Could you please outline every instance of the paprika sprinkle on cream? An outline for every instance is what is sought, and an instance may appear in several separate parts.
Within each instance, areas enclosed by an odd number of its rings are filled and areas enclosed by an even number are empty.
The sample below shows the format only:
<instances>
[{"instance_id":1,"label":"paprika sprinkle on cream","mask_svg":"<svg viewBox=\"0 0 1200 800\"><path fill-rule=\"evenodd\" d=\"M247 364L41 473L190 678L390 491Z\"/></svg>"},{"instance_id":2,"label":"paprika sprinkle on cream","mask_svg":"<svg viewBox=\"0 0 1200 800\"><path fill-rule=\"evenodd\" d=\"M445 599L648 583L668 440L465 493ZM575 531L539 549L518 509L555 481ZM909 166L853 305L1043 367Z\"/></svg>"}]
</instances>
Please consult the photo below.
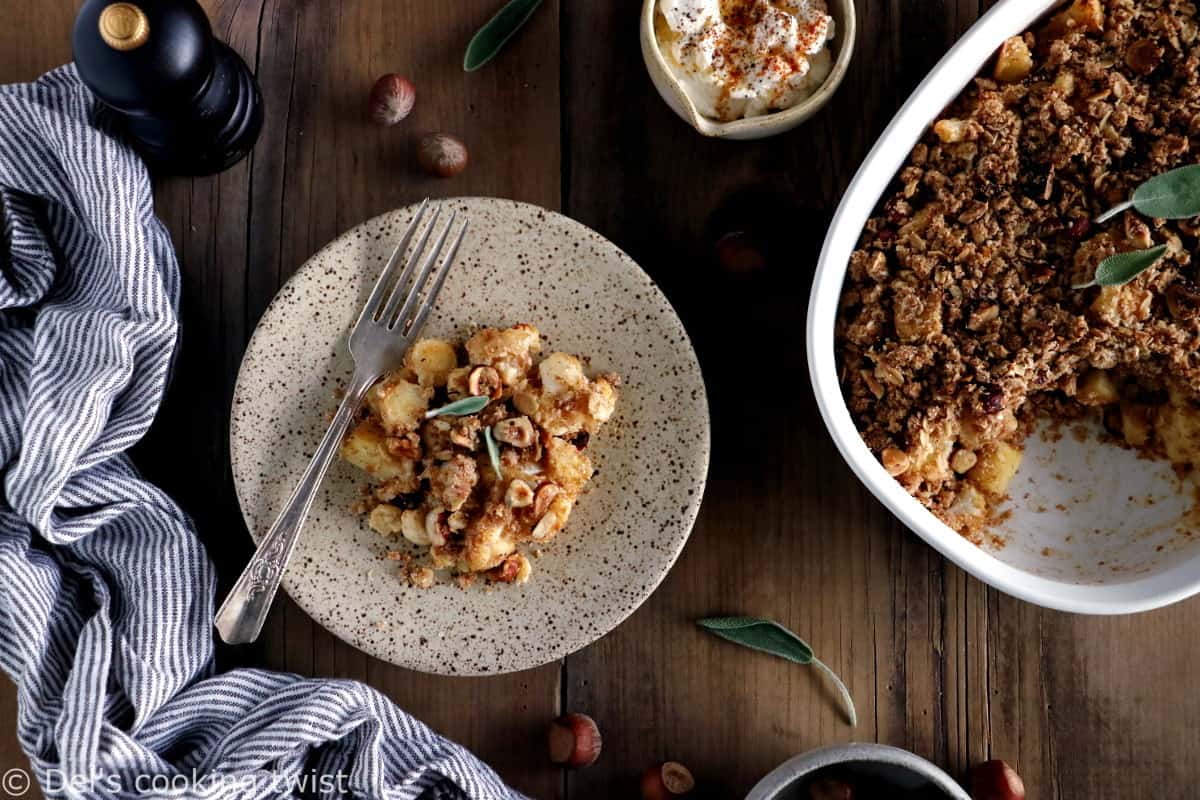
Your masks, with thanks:
<instances>
[{"instance_id":1,"label":"paprika sprinkle on cream","mask_svg":"<svg viewBox=\"0 0 1200 800\"><path fill-rule=\"evenodd\" d=\"M658 0L658 12L655 17L657 39L675 75L701 115L724 121L756 116L790 107L813 94L830 73L832 60L827 44L834 34L834 23L823 0Z\"/></svg>"}]
</instances>

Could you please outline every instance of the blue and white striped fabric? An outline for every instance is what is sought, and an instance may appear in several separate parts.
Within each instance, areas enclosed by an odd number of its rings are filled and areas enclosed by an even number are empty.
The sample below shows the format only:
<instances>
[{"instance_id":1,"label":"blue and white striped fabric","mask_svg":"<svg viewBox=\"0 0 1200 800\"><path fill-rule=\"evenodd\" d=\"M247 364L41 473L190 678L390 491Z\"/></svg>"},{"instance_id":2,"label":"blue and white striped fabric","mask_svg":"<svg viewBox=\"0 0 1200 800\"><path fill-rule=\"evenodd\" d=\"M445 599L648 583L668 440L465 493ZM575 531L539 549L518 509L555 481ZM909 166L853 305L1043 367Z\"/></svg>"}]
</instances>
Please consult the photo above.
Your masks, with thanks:
<instances>
[{"instance_id":1,"label":"blue and white striped fabric","mask_svg":"<svg viewBox=\"0 0 1200 800\"><path fill-rule=\"evenodd\" d=\"M213 570L187 516L163 493L140 478L124 453L149 428L164 392L176 339L179 272L168 234L153 214L150 181L138 157L94 120L92 97L68 65L31 84L0 87L0 186L5 238L0 269L0 664L18 686L20 740L47 797L194 797L231 798L326 797L401 798L465 796L477 800L520 798L473 755L435 734L365 685L249 670L213 675Z\"/></svg>"}]
</instances>

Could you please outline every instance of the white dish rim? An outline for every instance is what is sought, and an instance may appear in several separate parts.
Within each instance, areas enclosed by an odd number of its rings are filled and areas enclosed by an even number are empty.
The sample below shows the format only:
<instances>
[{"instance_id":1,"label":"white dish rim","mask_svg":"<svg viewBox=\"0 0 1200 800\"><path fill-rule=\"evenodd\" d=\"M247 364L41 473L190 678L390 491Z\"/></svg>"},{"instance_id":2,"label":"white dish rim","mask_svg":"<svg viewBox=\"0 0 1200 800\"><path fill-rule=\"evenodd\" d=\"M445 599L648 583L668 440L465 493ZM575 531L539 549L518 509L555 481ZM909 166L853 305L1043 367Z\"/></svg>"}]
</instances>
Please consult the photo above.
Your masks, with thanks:
<instances>
[{"instance_id":1,"label":"white dish rim","mask_svg":"<svg viewBox=\"0 0 1200 800\"><path fill-rule=\"evenodd\" d=\"M821 415L836 446L859 480L902 522L952 562L980 580L1012 596L1051 609L1085 614L1106 615L1134 613L1167 606L1200 592L1200 557L1193 557L1151 576L1113 584L1087 584L1049 579L1015 568L976 546L940 521L886 472L862 440L843 399L834 349L834 323L849 256L856 246L864 224L912 148L937 115L964 89L1005 39L1024 30L1063 0L1002 0L971 27L929 73L895 115L850 182L831 221L815 271L807 316L807 353L812 384Z\"/></svg>"}]
</instances>

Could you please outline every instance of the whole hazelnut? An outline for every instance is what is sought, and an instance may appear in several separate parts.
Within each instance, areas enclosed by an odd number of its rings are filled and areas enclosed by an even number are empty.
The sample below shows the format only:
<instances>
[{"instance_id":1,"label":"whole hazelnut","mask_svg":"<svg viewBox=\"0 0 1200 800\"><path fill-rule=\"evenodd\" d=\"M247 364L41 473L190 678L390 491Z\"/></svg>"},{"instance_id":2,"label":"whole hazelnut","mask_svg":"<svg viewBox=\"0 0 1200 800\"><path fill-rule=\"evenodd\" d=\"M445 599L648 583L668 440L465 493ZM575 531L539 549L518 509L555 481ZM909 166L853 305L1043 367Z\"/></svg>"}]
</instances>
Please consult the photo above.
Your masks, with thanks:
<instances>
[{"instance_id":1,"label":"whole hazelnut","mask_svg":"<svg viewBox=\"0 0 1200 800\"><path fill-rule=\"evenodd\" d=\"M386 74L379 78L372 87L369 100L369 112L372 120L381 125L390 126L397 124L408 116L412 110L415 102L415 88L410 80L398 74Z\"/></svg>"},{"instance_id":2,"label":"whole hazelnut","mask_svg":"<svg viewBox=\"0 0 1200 800\"><path fill-rule=\"evenodd\" d=\"M602 745L601 736L595 721L589 716L579 713L569 713L554 720L551 724L548 737L550 759L553 763L576 769L591 766L599 757Z\"/></svg>"},{"instance_id":3,"label":"whole hazelnut","mask_svg":"<svg viewBox=\"0 0 1200 800\"><path fill-rule=\"evenodd\" d=\"M973 800L1023 800L1026 796L1024 784L1017 772L1003 760L991 760L977 765L970 770L970 793Z\"/></svg>"},{"instance_id":4,"label":"whole hazelnut","mask_svg":"<svg viewBox=\"0 0 1200 800\"><path fill-rule=\"evenodd\" d=\"M458 175L466 168L468 161L468 152L464 143L458 139L447 134L438 133L425 136L419 141L417 155L421 168L431 175L446 178Z\"/></svg>"},{"instance_id":5,"label":"whole hazelnut","mask_svg":"<svg viewBox=\"0 0 1200 800\"><path fill-rule=\"evenodd\" d=\"M648 769L643 774L641 782L641 795L643 800L665 800L687 794L695 787L695 780L687 768L677 762L666 762Z\"/></svg>"}]
</instances>

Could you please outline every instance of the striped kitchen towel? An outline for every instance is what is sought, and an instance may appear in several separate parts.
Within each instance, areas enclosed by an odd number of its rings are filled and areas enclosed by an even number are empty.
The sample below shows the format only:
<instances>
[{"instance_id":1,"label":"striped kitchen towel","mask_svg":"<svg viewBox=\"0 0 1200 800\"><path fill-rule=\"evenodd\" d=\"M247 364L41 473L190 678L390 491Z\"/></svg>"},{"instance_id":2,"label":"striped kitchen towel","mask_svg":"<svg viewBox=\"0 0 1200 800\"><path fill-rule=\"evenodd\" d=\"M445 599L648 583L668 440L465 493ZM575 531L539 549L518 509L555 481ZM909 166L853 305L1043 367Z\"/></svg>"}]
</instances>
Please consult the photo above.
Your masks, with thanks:
<instances>
[{"instance_id":1,"label":"striped kitchen towel","mask_svg":"<svg viewBox=\"0 0 1200 800\"><path fill-rule=\"evenodd\" d=\"M164 392L176 339L179 272L168 234L153 213L150 181L143 165L101 122L73 66L65 66L31 84L0 87L0 200L5 228L0 266L0 664L19 687L18 735L44 793L51 797L208 797L215 798L352 797L372 798L465 797L480 800L520 797L470 753L434 733L363 684L249 670L214 674L212 628L214 572L189 520L168 496L140 478L125 453L149 428ZM0 794L16 795L21 786L10 769Z\"/></svg>"}]
</instances>

